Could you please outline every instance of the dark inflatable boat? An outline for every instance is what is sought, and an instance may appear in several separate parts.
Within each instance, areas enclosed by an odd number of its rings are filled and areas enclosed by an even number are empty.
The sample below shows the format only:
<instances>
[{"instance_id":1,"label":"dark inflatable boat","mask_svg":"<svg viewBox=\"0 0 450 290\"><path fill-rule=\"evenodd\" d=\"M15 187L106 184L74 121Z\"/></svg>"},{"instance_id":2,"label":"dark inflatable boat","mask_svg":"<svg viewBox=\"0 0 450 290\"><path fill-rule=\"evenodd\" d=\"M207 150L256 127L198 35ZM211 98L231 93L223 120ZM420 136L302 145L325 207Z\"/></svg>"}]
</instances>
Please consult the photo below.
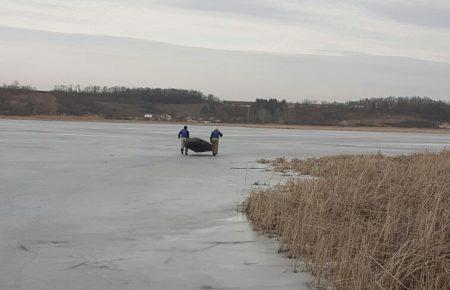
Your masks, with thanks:
<instances>
[{"instance_id":1,"label":"dark inflatable boat","mask_svg":"<svg viewBox=\"0 0 450 290\"><path fill-rule=\"evenodd\" d=\"M186 147L191 150L198 153L201 152L203 152L212 151L212 147L211 143L199 138L188 138L186 141Z\"/></svg>"}]
</instances>

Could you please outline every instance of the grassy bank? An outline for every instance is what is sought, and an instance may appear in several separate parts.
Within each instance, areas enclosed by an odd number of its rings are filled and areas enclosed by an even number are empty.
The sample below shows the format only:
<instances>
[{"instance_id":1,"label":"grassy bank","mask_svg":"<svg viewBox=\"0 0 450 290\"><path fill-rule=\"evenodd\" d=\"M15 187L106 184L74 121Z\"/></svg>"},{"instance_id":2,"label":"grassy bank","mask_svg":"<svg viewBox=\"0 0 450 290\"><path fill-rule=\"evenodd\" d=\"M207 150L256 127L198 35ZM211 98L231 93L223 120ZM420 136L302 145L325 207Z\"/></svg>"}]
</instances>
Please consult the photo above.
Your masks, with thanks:
<instances>
[{"instance_id":1,"label":"grassy bank","mask_svg":"<svg viewBox=\"0 0 450 290\"><path fill-rule=\"evenodd\" d=\"M228 123L214 123L170 121L172 122L156 121L132 120L106 119L91 115L87 116L70 116L48 115L20 116L10 116L0 115L0 120L28 120L51 121L98 122L117 123L134 123L157 124L169 124L192 125L222 127L233 127L256 128L281 129L304 130L350 131L382 132L416 133L450 134L450 129L422 128L387 127L346 127L330 126L308 125L269 124Z\"/></svg>"},{"instance_id":2,"label":"grassy bank","mask_svg":"<svg viewBox=\"0 0 450 290\"><path fill-rule=\"evenodd\" d=\"M290 256L304 261L317 280L318 284L328 284L340 289L447 289L450 285L450 150L439 153L425 153L408 156L388 157L380 155L360 156L339 156L316 159L287 161L279 158L273 165L280 170L289 169L319 178L293 181L269 190L252 192L245 205L246 212L256 229L278 233L281 251L287 252Z\"/></svg>"}]
</instances>

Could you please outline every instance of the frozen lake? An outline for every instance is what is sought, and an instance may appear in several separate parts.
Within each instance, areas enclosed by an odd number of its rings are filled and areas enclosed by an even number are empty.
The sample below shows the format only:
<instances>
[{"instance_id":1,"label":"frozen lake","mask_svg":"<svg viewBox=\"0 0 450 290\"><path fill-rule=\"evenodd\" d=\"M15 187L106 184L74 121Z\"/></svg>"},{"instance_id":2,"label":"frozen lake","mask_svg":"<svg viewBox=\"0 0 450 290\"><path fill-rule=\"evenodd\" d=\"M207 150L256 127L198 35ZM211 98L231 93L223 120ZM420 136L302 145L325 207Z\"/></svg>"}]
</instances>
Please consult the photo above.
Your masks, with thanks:
<instances>
[{"instance_id":1,"label":"frozen lake","mask_svg":"<svg viewBox=\"0 0 450 290\"><path fill-rule=\"evenodd\" d=\"M276 241L253 231L244 218L235 211L254 183L276 182L280 179L254 162L259 158L292 157L303 157L342 153L382 152L392 154L428 150L439 150L450 143L450 135L399 133L258 129L227 127L220 128L224 134L218 156L198 155L180 156L177 135L182 126L124 123L103 123L0 120L0 289L238 289L309 289L311 280L309 273L293 273L290 260L278 254ZM191 136L208 138L211 127L190 126Z\"/></svg>"}]
</instances>

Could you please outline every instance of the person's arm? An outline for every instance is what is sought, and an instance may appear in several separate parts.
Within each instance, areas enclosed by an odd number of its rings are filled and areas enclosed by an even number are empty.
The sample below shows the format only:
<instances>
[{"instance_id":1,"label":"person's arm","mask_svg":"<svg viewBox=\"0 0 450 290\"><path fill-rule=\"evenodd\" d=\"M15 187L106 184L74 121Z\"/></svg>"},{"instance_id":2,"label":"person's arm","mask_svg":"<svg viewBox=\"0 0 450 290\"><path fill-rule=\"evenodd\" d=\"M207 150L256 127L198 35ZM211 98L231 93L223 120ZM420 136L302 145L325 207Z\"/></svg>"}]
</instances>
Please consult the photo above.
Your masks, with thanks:
<instances>
[{"instance_id":1,"label":"person's arm","mask_svg":"<svg viewBox=\"0 0 450 290\"><path fill-rule=\"evenodd\" d=\"M187 133L187 138L190 138L190 134L188 130Z\"/></svg>"},{"instance_id":2,"label":"person's arm","mask_svg":"<svg viewBox=\"0 0 450 290\"><path fill-rule=\"evenodd\" d=\"M178 139L180 139L180 136L182 132L181 130L178 135Z\"/></svg>"},{"instance_id":3,"label":"person's arm","mask_svg":"<svg viewBox=\"0 0 450 290\"><path fill-rule=\"evenodd\" d=\"M210 141L212 144L213 131L210 136Z\"/></svg>"},{"instance_id":4,"label":"person's arm","mask_svg":"<svg viewBox=\"0 0 450 290\"><path fill-rule=\"evenodd\" d=\"M219 136L222 137L223 137L223 135L219 130Z\"/></svg>"}]
</instances>

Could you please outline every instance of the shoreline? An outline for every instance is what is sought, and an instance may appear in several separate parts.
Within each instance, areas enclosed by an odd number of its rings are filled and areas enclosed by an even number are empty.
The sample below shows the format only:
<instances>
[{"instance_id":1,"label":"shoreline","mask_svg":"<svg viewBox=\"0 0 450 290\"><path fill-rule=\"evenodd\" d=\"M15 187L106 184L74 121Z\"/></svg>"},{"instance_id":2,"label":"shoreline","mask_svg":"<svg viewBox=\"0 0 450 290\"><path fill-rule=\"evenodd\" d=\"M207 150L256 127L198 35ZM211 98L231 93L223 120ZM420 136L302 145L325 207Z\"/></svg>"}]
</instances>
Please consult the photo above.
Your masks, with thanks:
<instances>
[{"instance_id":1,"label":"shoreline","mask_svg":"<svg viewBox=\"0 0 450 290\"><path fill-rule=\"evenodd\" d=\"M26 120L43 121L92 122L115 123L130 123L153 124L173 124L188 125L228 127L259 128L279 129L302 130L313 130L336 131L355 131L378 132L418 133L450 134L450 129L426 128L414 128L392 127L343 127L331 126L309 125L272 124L256 124L234 123L212 123L192 122L170 121L156 121L134 120L105 119L93 116L58 116L46 115L24 116L12 116L0 115L0 120Z\"/></svg>"}]
</instances>

